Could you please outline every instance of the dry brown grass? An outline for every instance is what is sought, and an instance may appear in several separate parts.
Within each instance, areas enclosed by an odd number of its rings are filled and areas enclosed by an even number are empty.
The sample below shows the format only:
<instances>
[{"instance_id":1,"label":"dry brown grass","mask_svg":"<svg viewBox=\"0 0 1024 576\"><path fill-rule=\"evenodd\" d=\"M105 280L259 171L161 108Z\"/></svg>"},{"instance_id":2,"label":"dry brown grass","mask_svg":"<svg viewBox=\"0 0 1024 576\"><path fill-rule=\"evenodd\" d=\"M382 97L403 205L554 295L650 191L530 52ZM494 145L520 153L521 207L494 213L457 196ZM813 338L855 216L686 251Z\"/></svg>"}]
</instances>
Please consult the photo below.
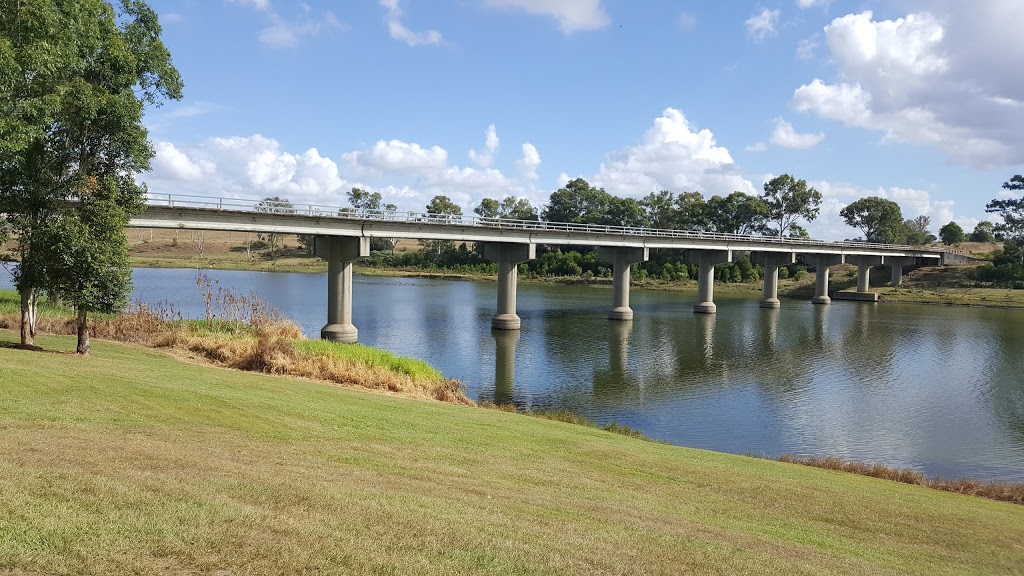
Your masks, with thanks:
<instances>
[{"instance_id":1,"label":"dry brown grass","mask_svg":"<svg viewBox=\"0 0 1024 576\"><path fill-rule=\"evenodd\" d=\"M970 479L950 480L929 477L910 469L900 469L877 464L868 464L849 461L834 457L798 457L784 454L778 461L846 472L946 491L976 496L1018 504L1024 504L1024 485L1004 482L984 482Z\"/></svg>"}]
</instances>

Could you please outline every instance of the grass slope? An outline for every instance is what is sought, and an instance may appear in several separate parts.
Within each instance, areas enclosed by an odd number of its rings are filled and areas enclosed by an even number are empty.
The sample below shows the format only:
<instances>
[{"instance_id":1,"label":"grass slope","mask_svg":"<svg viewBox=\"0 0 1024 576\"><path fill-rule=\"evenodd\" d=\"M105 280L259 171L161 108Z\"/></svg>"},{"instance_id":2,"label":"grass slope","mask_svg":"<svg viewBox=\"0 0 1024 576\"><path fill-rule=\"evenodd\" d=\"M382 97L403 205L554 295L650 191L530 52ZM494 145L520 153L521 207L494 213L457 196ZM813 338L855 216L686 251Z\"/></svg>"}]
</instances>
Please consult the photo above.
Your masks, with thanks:
<instances>
[{"instance_id":1,"label":"grass slope","mask_svg":"<svg viewBox=\"0 0 1024 576\"><path fill-rule=\"evenodd\" d=\"M662 445L572 425L506 413L397 398L299 381L181 363L160 352L96 341L92 358L11 349L15 334L0 331L0 572L19 574L197 573L534 574L746 573L1009 574L1024 568L1024 507L825 470ZM44 337L39 342L48 349L72 350L73 339Z\"/></svg>"}]
</instances>

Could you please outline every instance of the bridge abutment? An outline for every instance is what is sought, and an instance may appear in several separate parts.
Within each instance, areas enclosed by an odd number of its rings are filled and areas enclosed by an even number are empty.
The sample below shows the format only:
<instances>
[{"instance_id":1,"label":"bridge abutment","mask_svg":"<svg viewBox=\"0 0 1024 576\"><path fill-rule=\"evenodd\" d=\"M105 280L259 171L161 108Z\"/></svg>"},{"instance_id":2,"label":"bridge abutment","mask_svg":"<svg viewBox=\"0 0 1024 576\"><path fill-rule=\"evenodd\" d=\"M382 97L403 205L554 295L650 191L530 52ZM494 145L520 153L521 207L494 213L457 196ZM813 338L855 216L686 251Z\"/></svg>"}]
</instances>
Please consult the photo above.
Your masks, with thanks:
<instances>
[{"instance_id":1,"label":"bridge abutment","mask_svg":"<svg viewBox=\"0 0 1024 576\"><path fill-rule=\"evenodd\" d=\"M645 248L617 247L598 247L598 259L611 263L613 267L613 306L608 315L610 320L633 320L633 312L630 306L630 281L631 275L630 268L633 263L647 261L649 257L649 249Z\"/></svg>"},{"instance_id":2,"label":"bridge abutment","mask_svg":"<svg viewBox=\"0 0 1024 576\"><path fill-rule=\"evenodd\" d=\"M516 303L518 264L534 259L536 255L536 248L534 244L503 243L491 242L484 244L484 258L498 264L498 290L496 315L492 319L492 328L502 330L519 330L521 323L520 319L516 312Z\"/></svg>"},{"instance_id":3,"label":"bridge abutment","mask_svg":"<svg viewBox=\"0 0 1024 576\"><path fill-rule=\"evenodd\" d=\"M782 252L760 252L752 254L752 261L764 267L764 279L763 296L759 304L761 308L780 308L781 304L778 295L778 274L780 266L795 263L795 254Z\"/></svg>"},{"instance_id":4,"label":"bridge abutment","mask_svg":"<svg viewBox=\"0 0 1024 576\"><path fill-rule=\"evenodd\" d=\"M354 260L369 255L369 237L316 237L314 250L317 256L328 261L328 289L327 310L328 322L321 331L321 338L339 343L356 343L358 339L358 331L352 322L352 264Z\"/></svg>"},{"instance_id":5,"label":"bridge abutment","mask_svg":"<svg viewBox=\"0 0 1024 576\"><path fill-rule=\"evenodd\" d=\"M828 291L829 286L830 266L836 265L844 263L844 255L828 254L816 254L814 255L809 255L815 264L816 272L816 284L815 295L812 301L813 304L828 305L832 302Z\"/></svg>"},{"instance_id":6,"label":"bridge abutment","mask_svg":"<svg viewBox=\"0 0 1024 576\"><path fill-rule=\"evenodd\" d=\"M715 251L703 250L698 252L698 302L693 306L694 313L709 314L717 313L717 307L713 300L715 273L715 266L732 261L732 250Z\"/></svg>"}]
</instances>

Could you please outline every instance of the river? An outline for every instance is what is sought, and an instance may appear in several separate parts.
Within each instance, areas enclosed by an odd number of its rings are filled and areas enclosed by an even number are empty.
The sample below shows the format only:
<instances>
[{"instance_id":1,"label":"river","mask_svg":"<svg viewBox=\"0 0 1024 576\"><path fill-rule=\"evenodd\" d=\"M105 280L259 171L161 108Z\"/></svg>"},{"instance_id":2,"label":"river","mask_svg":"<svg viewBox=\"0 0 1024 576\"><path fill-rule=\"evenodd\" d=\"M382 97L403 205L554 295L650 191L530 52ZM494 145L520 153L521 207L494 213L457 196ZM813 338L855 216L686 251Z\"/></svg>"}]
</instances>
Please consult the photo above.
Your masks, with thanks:
<instances>
[{"instance_id":1,"label":"river","mask_svg":"<svg viewBox=\"0 0 1024 576\"><path fill-rule=\"evenodd\" d=\"M755 299L718 299L718 315L693 314L691 294L638 290L632 292L633 322L607 321L611 288L522 284L518 292L521 333L496 333L489 328L496 301L495 283L355 276L353 317L362 343L427 360L448 376L462 380L472 398L533 408L565 408L601 423L616 421L673 444L741 454L827 455L914 469L933 475L1022 482L1024 473L1024 311L881 303L834 302L830 307L785 300L781 310L760 309ZM300 324L307 335L316 338L325 321L326 276L207 270L207 275L240 294L256 293ZM204 306L191 269L136 269L134 275L136 300L168 303L188 317L202 317Z\"/></svg>"}]
</instances>

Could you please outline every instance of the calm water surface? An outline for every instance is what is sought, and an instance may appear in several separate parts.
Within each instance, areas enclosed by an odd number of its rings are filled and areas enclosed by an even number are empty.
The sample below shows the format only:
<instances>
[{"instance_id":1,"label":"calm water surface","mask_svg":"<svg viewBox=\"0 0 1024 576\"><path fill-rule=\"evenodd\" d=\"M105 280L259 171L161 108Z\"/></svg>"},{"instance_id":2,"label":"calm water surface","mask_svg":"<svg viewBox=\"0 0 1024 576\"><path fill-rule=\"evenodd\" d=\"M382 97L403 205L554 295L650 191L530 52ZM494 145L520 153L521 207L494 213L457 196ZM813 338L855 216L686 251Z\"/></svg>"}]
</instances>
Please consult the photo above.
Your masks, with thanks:
<instances>
[{"instance_id":1,"label":"calm water surface","mask_svg":"<svg viewBox=\"0 0 1024 576\"><path fill-rule=\"evenodd\" d=\"M362 343L427 360L447 375L462 380L473 398L536 408L566 408L599 422L618 421L675 444L734 453L828 455L917 469L930 474L1024 481L1024 312L935 306L836 302L826 307L784 300L782 310L761 310L754 299L718 299L718 315L694 315L690 295L636 290L631 294L635 318L632 323L610 322L605 316L611 301L610 288L521 285L517 294L522 333L491 333L490 322L496 303L496 284L356 276L353 317ZM300 324L308 336L317 337L325 321L326 275L210 271L206 274L239 293L257 293ZM202 317L203 306L192 270L135 270L135 298L153 303L168 302L187 316Z\"/></svg>"}]
</instances>

